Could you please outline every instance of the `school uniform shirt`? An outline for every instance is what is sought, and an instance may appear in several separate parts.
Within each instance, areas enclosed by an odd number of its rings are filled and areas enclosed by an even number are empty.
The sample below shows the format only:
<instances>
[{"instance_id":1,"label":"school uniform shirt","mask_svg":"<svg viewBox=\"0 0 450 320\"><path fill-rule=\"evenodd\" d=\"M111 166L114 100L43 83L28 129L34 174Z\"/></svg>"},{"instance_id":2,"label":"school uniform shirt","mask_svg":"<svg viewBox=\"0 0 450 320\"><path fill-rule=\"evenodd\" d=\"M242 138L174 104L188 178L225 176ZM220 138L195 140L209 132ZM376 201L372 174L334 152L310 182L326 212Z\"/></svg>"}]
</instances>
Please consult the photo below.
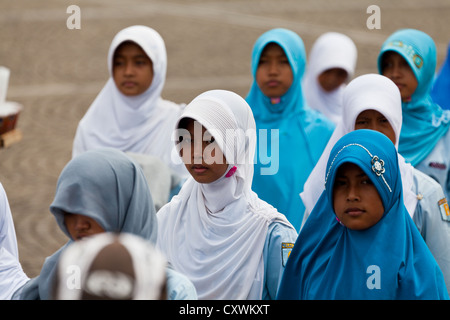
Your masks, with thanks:
<instances>
[{"instance_id":1,"label":"school uniform shirt","mask_svg":"<svg viewBox=\"0 0 450 320\"><path fill-rule=\"evenodd\" d=\"M433 86L431 92L431 96L434 102L438 104L441 108L446 109L450 109L450 43L448 46L446 58L437 75L434 81Z\"/></svg>"},{"instance_id":2,"label":"school uniform shirt","mask_svg":"<svg viewBox=\"0 0 450 320\"><path fill-rule=\"evenodd\" d=\"M311 299L394 300L405 300L422 299L426 300L449 299L442 273L407 211L404 202L397 150L390 140L383 134L376 131L363 129L350 132L339 140L331 151L326 171L325 189L298 237L288 261L279 290L278 299ZM375 225L363 230L351 230L337 220L333 207L333 188L338 168L343 164L349 162L359 166L369 178L377 190L383 204L384 210L383 216Z\"/></svg>"},{"instance_id":3,"label":"school uniform shirt","mask_svg":"<svg viewBox=\"0 0 450 320\"><path fill-rule=\"evenodd\" d=\"M71 240L51 256L45 259L40 275L30 280L24 287L19 299L32 300L39 299L43 300L51 299L53 286L59 258L62 252L74 241L64 223L64 213L78 213L93 219L102 227L105 232L117 232L130 233L142 237L154 245L157 238L157 221L155 209L146 179L140 166L119 150L108 148L101 148L85 152L71 160L62 171L57 184L55 197L50 207L50 211L54 216L59 227ZM169 296L175 299L180 297L172 292L179 291L182 297L196 299L195 289L186 277L167 268ZM171 280L170 274L175 281Z\"/></svg>"},{"instance_id":4,"label":"school uniform shirt","mask_svg":"<svg viewBox=\"0 0 450 320\"><path fill-rule=\"evenodd\" d=\"M332 136L319 161L305 184L305 190L301 195L307 209L304 216L304 225L324 189L324 181L326 173L326 163L329 159L331 150L335 143L344 135L355 130L355 123L359 114L366 110L375 110L382 114L388 121L394 132L397 149L402 125L402 113L400 92L395 84L389 78L376 74L366 74L358 77L351 81L345 90L343 97L343 116ZM426 243L443 271L445 280L450 284L450 246L445 244L450 242L450 224L446 215L446 200L441 185L407 163L402 156L398 155L400 172L402 177L403 195L406 209L415 222Z\"/></svg>"},{"instance_id":5,"label":"school uniform shirt","mask_svg":"<svg viewBox=\"0 0 450 320\"><path fill-rule=\"evenodd\" d=\"M450 243L450 213L447 200L442 189L438 183L426 174L414 168L414 178L413 191L417 196L417 205L412 217L414 222L443 273L448 293L450 294L450 249L448 244Z\"/></svg>"},{"instance_id":6,"label":"school uniform shirt","mask_svg":"<svg viewBox=\"0 0 450 320\"><path fill-rule=\"evenodd\" d=\"M258 144L252 188L262 200L266 201L285 215L295 228L299 231L305 207L299 195L307 178L314 167L334 129L334 124L318 111L310 109L305 103L301 84L306 62L306 55L302 39L292 31L280 28L268 31L258 38L253 48L251 65L253 77L255 78L261 54L266 45L273 42L279 45L284 51L290 64L293 75L293 81L291 87L280 99L275 101L264 95L254 79L246 100L252 109L255 118L258 138Z\"/></svg>"},{"instance_id":7,"label":"school uniform shirt","mask_svg":"<svg viewBox=\"0 0 450 320\"><path fill-rule=\"evenodd\" d=\"M450 200L450 131L446 131L448 132L441 138L433 149L426 157L426 158L416 165L417 169L425 173L431 177L439 183L442 187L445 193L445 197ZM450 217L448 219L450 222Z\"/></svg>"},{"instance_id":8,"label":"school uniform shirt","mask_svg":"<svg viewBox=\"0 0 450 320\"><path fill-rule=\"evenodd\" d=\"M141 153L156 156L179 175L183 177L187 177L187 172L184 166L180 161L176 162L172 161L172 152L175 152L172 139L174 133L173 129L184 105L171 102L160 97L165 83L167 64L167 56L164 41L156 31L146 26L131 26L120 31L113 39L108 52L107 61L110 78L79 123L73 143L73 156L92 149L102 147L111 147L126 152ZM117 89L113 77L113 60L116 49L125 41L131 41L139 45L151 60L153 64L153 79L149 88L143 93L137 96L126 96Z\"/></svg>"},{"instance_id":9,"label":"school uniform shirt","mask_svg":"<svg viewBox=\"0 0 450 320\"><path fill-rule=\"evenodd\" d=\"M435 44L432 38L422 31L411 29L402 29L392 34L382 46L378 59L378 69L382 74L382 59L385 52L393 51L401 55L408 63L416 78L418 85L409 102L402 102L403 120L398 151L403 157L415 167L427 168L428 173L435 165L442 168L437 180L448 195L448 182L450 155L448 151L448 133L450 126L450 110L444 110L432 100L430 93L435 73L437 56ZM428 163L420 164L434 151L435 147L439 149ZM430 172L436 174L436 169Z\"/></svg>"},{"instance_id":10,"label":"school uniform shirt","mask_svg":"<svg viewBox=\"0 0 450 320\"><path fill-rule=\"evenodd\" d=\"M255 122L250 108L243 98L232 92L221 90L212 90L199 95L186 108L180 119L189 118L196 120L212 134L215 140L214 146L222 151L228 163L226 172L218 179L209 183L198 183L192 177L187 180L178 194L158 212L158 239L157 246L166 256L170 265L191 280L196 288L199 299L263 299L275 298L278 285L284 266L283 262L287 258L297 234L295 230L283 214L279 213L274 207L261 200L251 189L254 156L256 143ZM226 139L231 136L236 139Z\"/></svg>"},{"instance_id":11,"label":"school uniform shirt","mask_svg":"<svg viewBox=\"0 0 450 320\"><path fill-rule=\"evenodd\" d=\"M342 97L343 91L346 85L345 83L334 90L330 92L325 91L319 83L318 79L319 75L329 69L338 68L345 70L348 74L347 81L353 77L355 70L357 59L357 48L353 41L347 36L343 34L335 32L329 32L320 36L314 43L310 53L305 75L302 82L303 90L306 102L309 107L320 112L336 124L340 121L342 106Z\"/></svg>"}]
</instances>

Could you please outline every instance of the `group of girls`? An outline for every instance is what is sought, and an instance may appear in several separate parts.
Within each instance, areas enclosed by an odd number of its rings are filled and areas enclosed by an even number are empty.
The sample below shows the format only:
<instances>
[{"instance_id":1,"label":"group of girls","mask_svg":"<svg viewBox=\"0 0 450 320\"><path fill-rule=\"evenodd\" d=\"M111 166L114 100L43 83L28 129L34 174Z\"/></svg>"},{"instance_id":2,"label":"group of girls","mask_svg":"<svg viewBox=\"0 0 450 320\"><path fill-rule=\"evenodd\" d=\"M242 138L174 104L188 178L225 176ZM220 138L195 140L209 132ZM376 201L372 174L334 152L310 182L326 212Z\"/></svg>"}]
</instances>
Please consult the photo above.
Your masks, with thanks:
<instances>
[{"instance_id":1,"label":"group of girls","mask_svg":"<svg viewBox=\"0 0 450 320\"><path fill-rule=\"evenodd\" d=\"M1 230L0 296L5 299L157 299L448 299L450 284L450 212L448 206L450 153L449 114L430 97L436 66L436 51L434 41L422 31L408 29L400 30L391 35L382 46L378 61L379 74L362 75L350 81L355 71L357 50L351 39L339 33L328 33L320 37L312 48L308 66L303 41L294 31L279 28L267 31L256 40L252 53L251 70L254 80L245 99L230 91L212 90L202 93L185 106L161 99L166 74L167 58L163 40L155 30L144 26L133 26L118 32L107 53L110 78L79 124L73 146L73 156L60 175L50 211L70 241L45 261L39 276L29 280L20 267L13 228ZM266 173L268 163L260 157L260 130L271 132L264 145L265 150L277 150L276 172ZM70 285L67 269L75 265L81 270L77 285ZM123 233L147 240L142 247L138 240L120 238ZM10 246L4 245L3 234L8 235ZM166 191L155 196L157 190L169 185Z\"/></svg>"}]
</instances>

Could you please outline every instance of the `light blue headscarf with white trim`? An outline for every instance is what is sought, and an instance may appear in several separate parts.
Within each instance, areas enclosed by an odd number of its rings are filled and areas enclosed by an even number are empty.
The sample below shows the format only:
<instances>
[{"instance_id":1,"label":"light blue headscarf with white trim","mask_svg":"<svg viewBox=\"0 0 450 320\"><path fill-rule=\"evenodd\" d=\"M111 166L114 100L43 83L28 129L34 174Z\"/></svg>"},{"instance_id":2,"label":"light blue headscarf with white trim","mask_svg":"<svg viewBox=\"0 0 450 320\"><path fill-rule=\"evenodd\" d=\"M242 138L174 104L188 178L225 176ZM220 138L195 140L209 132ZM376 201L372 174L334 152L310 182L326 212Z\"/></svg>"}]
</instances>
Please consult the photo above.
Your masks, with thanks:
<instances>
[{"instance_id":1,"label":"light blue headscarf with white trim","mask_svg":"<svg viewBox=\"0 0 450 320\"><path fill-rule=\"evenodd\" d=\"M252 189L257 193L260 198L277 208L279 212L283 213L298 231L301 225L305 208L299 195L303 190L303 185L320 157L334 129L335 125L323 115L307 106L304 99L301 85L306 63L306 54L303 42L299 35L290 30L279 28L267 31L259 37L253 47L251 68L254 80L246 99L252 110L255 118L258 135L258 143ZM264 49L270 43L276 43L284 50L291 67L293 75L293 81L289 90L275 103L261 91L256 81L256 73L261 55ZM278 129L278 135L270 129ZM273 173L268 167L275 169ZM263 140L267 136L267 143Z\"/></svg>"},{"instance_id":2,"label":"light blue headscarf with white trim","mask_svg":"<svg viewBox=\"0 0 450 320\"><path fill-rule=\"evenodd\" d=\"M392 51L397 52L406 60L413 72L417 80L418 85L410 101L402 103L403 115L403 121L399 144L399 153L409 162L414 166L418 164L427 157L436 145L440 138L446 134L450 126L450 111L444 110L437 104L433 102L430 93L433 84L437 57L435 44L432 38L422 31L411 29L402 29L392 34L383 44L378 59L378 69L382 75L382 59L385 52Z\"/></svg>"},{"instance_id":3,"label":"light blue headscarf with white trim","mask_svg":"<svg viewBox=\"0 0 450 320\"><path fill-rule=\"evenodd\" d=\"M288 260L278 292L278 299L353 299L357 300L376 299L449 299L442 273L409 215L404 204L401 178L395 146L385 135L376 131L362 129L348 133L337 142L332 150L327 164L325 189L301 231ZM378 191L384 207L384 214L380 221L371 227L364 230L351 230L337 221L333 206L333 187L338 168L343 164L349 162L358 165L370 179Z\"/></svg>"}]
</instances>

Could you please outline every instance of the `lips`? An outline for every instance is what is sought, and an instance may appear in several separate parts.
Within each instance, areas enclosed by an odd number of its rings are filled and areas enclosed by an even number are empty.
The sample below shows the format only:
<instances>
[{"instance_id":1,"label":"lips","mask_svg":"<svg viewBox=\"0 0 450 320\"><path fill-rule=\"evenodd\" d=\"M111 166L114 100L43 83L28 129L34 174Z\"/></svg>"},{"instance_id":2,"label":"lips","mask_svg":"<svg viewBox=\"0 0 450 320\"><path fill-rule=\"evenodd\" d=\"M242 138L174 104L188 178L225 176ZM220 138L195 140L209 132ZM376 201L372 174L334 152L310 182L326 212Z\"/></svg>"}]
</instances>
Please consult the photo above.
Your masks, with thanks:
<instances>
[{"instance_id":1,"label":"lips","mask_svg":"<svg viewBox=\"0 0 450 320\"><path fill-rule=\"evenodd\" d=\"M75 240L80 240L84 238L89 236L89 234L85 233L80 233L76 235Z\"/></svg>"},{"instance_id":2,"label":"lips","mask_svg":"<svg viewBox=\"0 0 450 320\"><path fill-rule=\"evenodd\" d=\"M201 165L194 165L193 164L192 169L195 173L199 174L203 173L209 169Z\"/></svg>"},{"instance_id":3,"label":"lips","mask_svg":"<svg viewBox=\"0 0 450 320\"><path fill-rule=\"evenodd\" d=\"M280 85L280 82L276 80L271 80L267 82L267 86L270 87L276 87Z\"/></svg>"},{"instance_id":4,"label":"lips","mask_svg":"<svg viewBox=\"0 0 450 320\"><path fill-rule=\"evenodd\" d=\"M362 215L365 211L365 210L356 207L352 207L345 210L345 213L349 215L350 216L354 217Z\"/></svg>"},{"instance_id":5,"label":"lips","mask_svg":"<svg viewBox=\"0 0 450 320\"><path fill-rule=\"evenodd\" d=\"M122 83L122 86L126 88L131 88L136 86L137 85L136 82L130 81L126 81Z\"/></svg>"}]
</instances>

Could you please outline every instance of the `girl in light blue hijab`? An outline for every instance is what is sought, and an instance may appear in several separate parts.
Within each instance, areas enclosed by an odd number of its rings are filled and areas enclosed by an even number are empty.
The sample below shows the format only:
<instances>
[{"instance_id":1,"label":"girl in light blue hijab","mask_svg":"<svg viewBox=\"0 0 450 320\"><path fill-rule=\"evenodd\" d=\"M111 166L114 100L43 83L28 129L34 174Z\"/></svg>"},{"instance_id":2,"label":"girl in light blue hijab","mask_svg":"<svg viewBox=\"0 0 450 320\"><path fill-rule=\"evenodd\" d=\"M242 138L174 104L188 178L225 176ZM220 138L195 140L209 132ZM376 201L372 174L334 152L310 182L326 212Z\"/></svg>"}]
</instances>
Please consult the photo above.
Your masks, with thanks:
<instances>
[{"instance_id":1,"label":"girl in light blue hijab","mask_svg":"<svg viewBox=\"0 0 450 320\"><path fill-rule=\"evenodd\" d=\"M157 224L156 213L147 182L141 168L132 160L122 152L111 148L102 148L88 151L72 159L62 171L57 184L55 197L50 209L62 231L70 238L69 242L51 256L46 259L39 276L29 281L17 294L20 294L20 299L50 299L52 295L52 288L59 257L66 247L81 237L103 232L120 232L133 234L141 237L155 245L157 237ZM188 279L170 269L167 269L169 299L196 299L195 289ZM87 217L96 227L95 231L90 227L84 227L78 236L68 225L67 217L80 216Z\"/></svg>"},{"instance_id":2,"label":"girl in light blue hijab","mask_svg":"<svg viewBox=\"0 0 450 320\"><path fill-rule=\"evenodd\" d=\"M306 106L301 85L301 80L305 71L306 55L303 40L294 32L286 29L278 28L266 32L258 38L253 47L251 69L254 80L246 99L252 109L255 118L258 135L257 153L255 159L255 168L252 188L260 198L277 208L279 212L283 213L298 231L300 227L305 208L299 195L303 190L303 186L309 174L314 167L334 129L334 124L320 113ZM267 52L275 48L275 55ZM284 72L287 76L287 80L282 78ZM275 90L284 86L284 90Z\"/></svg>"},{"instance_id":3,"label":"girl in light blue hijab","mask_svg":"<svg viewBox=\"0 0 450 320\"><path fill-rule=\"evenodd\" d=\"M278 299L353 299L357 300L376 299L449 299L442 273L409 215L404 204L401 178L395 146L385 135L376 131L361 129L349 133L341 138L335 145L330 154L325 175L325 189L301 231L287 263L278 294ZM360 189L356 189L341 171L347 165L356 166L360 171L357 177ZM357 224L376 206L380 207L378 218L363 227ZM375 189L379 199L370 208L366 206L368 188ZM339 206L339 200L347 203L348 209L343 212ZM339 193L339 189L347 187L349 191L345 197Z\"/></svg>"},{"instance_id":4,"label":"girl in light blue hijab","mask_svg":"<svg viewBox=\"0 0 450 320\"><path fill-rule=\"evenodd\" d=\"M411 29L402 29L392 34L382 46L378 59L378 68L380 73L388 77L399 86L402 97L403 123L399 143L399 153L415 167L432 177L439 182L446 193L446 197L450 197L450 183L449 179L450 165L450 152L448 147L450 143L450 110L444 110L432 100L430 93L433 83L437 57L435 44L432 38L422 31ZM391 72L388 56L400 56L400 63L406 64L409 68L404 71ZM404 97L403 93L408 86L404 73L412 73L416 84L416 88L409 97Z\"/></svg>"}]
</instances>

